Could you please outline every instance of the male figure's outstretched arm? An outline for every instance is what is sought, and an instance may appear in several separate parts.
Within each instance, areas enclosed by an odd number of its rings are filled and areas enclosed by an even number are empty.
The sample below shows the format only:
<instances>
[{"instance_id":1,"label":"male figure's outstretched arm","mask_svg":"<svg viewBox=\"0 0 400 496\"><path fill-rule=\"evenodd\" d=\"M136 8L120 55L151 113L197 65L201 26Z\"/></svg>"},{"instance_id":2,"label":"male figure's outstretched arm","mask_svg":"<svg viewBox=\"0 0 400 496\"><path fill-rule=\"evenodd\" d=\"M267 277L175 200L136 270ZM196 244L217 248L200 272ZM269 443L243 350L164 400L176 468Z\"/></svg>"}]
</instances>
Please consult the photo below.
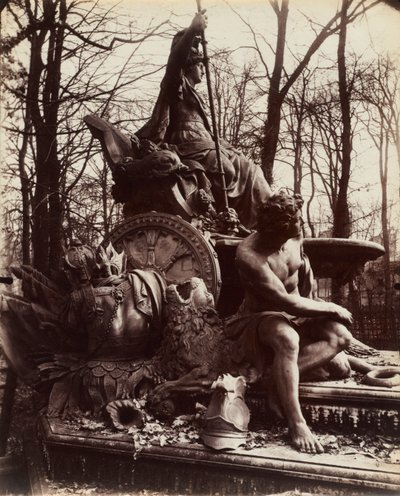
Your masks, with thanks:
<instances>
[{"instance_id":1,"label":"male figure's outstretched arm","mask_svg":"<svg viewBox=\"0 0 400 496\"><path fill-rule=\"evenodd\" d=\"M244 286L260 303L264 310L279 311L283 311L293 316L306 317L328 317L348 324L352 323L353 319L351 313L343 307L332 302L326 302L322 300L315 300L301 296L297 290L289 293L283 283L271 268L268 262L261 263L259 259L252 254L238 257L238 269L241 280Z\"/></svg>"}]
</instances>

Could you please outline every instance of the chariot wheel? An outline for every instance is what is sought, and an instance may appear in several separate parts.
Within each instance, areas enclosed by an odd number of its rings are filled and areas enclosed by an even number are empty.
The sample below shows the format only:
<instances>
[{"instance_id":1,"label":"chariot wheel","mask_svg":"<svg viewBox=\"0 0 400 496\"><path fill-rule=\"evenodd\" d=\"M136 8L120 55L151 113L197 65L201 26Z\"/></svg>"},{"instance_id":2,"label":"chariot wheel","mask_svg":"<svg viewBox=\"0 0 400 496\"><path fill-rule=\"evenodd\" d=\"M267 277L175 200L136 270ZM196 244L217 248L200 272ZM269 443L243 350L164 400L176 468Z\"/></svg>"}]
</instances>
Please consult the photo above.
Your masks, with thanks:
<instances>
[{"instance_id":1,"label":"chariot wheel","mask_svg":"<svg viewBox=\"0 0 400 496\"><path fill-rule=\"evenodd\" d=\"M195 276L203 279L209 291L213 294L215 301L218 300L221 285L220 270L217 255L211 245L201 233L189 223L178 216L165 213L151 212L133 216L119 224L101 244L106 247L110 241L114 248L120 253L124 251L127 257L127 270L135 269L154 270L160 273L165 279L168 284L180 284Z\"/></svg>"}]
</instances>

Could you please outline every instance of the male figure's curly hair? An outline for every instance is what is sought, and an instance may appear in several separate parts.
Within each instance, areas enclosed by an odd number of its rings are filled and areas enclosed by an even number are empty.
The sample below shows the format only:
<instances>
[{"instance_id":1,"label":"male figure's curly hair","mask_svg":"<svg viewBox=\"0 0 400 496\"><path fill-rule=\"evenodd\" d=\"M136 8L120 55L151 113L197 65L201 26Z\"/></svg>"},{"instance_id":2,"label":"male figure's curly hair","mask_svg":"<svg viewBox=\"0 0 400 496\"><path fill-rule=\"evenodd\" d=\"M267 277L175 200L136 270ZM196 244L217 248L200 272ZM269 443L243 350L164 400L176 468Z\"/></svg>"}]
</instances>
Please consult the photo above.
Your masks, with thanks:
<instances>
[{"instance_id":1,"label":"male figure's curly hair","mask_svg":"<svg viewBox=\"0 0 400 496\"><path fill-rule=\"evenodd\" d=\"M289 231L295 217L296 212L300 210L304 202L300 194L291 195L284 190L280 190L279 192L274 194L265 202L260 205L257 212L257 230L263 237L274 236L277 234L283 234Z\"/></svg>"}]
</instances>

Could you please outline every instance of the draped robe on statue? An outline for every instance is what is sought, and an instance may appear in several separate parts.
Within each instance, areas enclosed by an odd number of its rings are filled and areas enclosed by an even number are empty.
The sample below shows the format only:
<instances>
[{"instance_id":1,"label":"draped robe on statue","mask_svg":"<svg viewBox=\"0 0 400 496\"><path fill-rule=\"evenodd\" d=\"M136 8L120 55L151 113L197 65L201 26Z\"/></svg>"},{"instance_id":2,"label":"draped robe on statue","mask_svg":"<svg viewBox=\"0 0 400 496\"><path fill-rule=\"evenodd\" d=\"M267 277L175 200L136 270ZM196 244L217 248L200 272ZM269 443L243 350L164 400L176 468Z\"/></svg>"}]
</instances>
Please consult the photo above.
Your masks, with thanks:
<instances>
[{"instance_id":1,"label":"draped robe on statue","mask_svg":"<svg viewBox=\"0 0 400 496\"><path fill-rule=\"evenodd\" d=\"M158 98L151 119L137 134L140 138L147 138L158 144L163 143L171 144L182 160L193 160L200 163L212 183L212 189L218 212L224 208L221 182L221 176L218 170L215 145L208 120L204 108L204 104L201 98L185 76L183 70L191 48L195 35L189 27L180 39L172 48ZM222 139L220 144L222 165L224 172L229 206L236 210L240 220L245 227L251 228L255 226L256 220L256 208L259 203L267 200L271 193L269 186L263 175L261 168L250 161L240 152Z\"/></svg>"}]
</instances>

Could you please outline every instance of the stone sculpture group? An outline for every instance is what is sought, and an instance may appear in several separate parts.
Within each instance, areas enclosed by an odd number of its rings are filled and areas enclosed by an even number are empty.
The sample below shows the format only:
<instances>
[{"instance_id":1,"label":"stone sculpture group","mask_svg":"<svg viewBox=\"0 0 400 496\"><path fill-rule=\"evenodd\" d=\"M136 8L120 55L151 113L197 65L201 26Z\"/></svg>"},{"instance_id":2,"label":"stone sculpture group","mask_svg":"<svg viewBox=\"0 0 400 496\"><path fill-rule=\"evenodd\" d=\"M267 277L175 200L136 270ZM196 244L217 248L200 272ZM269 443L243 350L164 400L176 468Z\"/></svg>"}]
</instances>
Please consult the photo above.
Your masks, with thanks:
<instances>
[{"instance_id":1,"label":"stone sculpture group","mask_svg":"<svg viewBox=\"0 0 400 496\"><path fill-rule=\"evenodd\" d=\"M245 386L263 387L270 400L271 410L287 419L292 440L297 449L319 453L324 450L310 431L301 412L298 394L299 377L313 370L315 377L346 377L350 372L349 362L342 352L350 344L351 336L346 327L353 318L345 308L314 299L312 270L303 250L301 199L282 191L273 195L259 168L226 142L220 144L221 171L217 166L218 150L201 100L194 87L201 81L203 69L198 37L206 25L206 16L203 10L197 14L188 28L174 38L161 90L150 121L131 138L97 116L87 116L85 121L94 136L99 139L114 178L113 197L123 203L126 221L96 250L73 239L64 254L64 265L55 277L49 278L30 267L14 267L10 270L22 283L23 297L10 294L1 295L1 336L3 349L18 375L46 395L48 415L69 418L85 415L106 418L117 429L125 428L124 417L140 426L143 421L135 401L146 397L146 408L160 418L173 418L184 396L209 392L213 382L217 389L209 408L209 428L237 434L237 439L242 439L249 420L249 413L243 401ZM210 240L238 234L244 238L237 251L237 265L245 295L244 301L237 313L224 322L215 308L219 290L218 265ZM152 213L156 204L159 214Z\"/></svg>"}]
</instances>

